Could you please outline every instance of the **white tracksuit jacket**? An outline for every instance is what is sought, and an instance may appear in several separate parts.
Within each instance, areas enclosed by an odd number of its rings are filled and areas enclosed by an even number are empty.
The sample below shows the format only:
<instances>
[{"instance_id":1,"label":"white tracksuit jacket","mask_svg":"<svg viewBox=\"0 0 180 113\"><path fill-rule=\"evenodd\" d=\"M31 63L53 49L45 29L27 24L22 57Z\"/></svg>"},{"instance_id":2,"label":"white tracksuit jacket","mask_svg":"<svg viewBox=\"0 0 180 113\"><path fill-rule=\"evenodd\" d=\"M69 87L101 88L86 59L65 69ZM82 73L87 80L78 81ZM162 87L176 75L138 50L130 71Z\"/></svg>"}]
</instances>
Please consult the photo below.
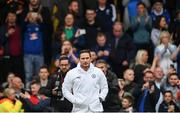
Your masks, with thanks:
<instances>
[{"instance_id":1,"label":"white tracksuit jacket","mask_svg":"<svg viewBox=\"0 0 180 113\"><path fill-rule=\"evenodd\" d=\"M80 64L77 64L79 65L75 68L69 71L66 76L64 82L62 86L62 90L64 97L70 101L72 104L73 102L73 107L72 112L79 112L83 113L88 112L101 112L103 111L103 107L101 101L100 103L99 97L101 97L104 101L108 91L108 87L106 78L104 74L101 70L96 67L93 66L93 64L90 64L90 68L86 71L83 70L80 66Z\"/></svg>"}]
</instances>

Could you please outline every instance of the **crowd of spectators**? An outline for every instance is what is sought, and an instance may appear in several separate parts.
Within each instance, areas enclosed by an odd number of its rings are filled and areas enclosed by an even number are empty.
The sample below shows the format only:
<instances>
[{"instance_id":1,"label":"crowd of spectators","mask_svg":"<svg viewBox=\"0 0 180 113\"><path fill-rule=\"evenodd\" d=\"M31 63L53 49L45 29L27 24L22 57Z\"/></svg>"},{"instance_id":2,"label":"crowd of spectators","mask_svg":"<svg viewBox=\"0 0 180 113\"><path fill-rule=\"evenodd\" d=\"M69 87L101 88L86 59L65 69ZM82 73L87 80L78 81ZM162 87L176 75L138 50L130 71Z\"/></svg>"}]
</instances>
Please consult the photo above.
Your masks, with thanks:
<instances>
[{"instance_id":1,"label":"crowd of spectators","mask_svg":"<svg viewBox=\"0 0 180 113\"><path fill-rule=\"evenodd\" d=\"M92 64L102 70L107 79L109 91L106 99L102 103L105 112L180 112L180 0L0 0L0 112L6 112L10 111L19 112L32 112L36 111L47 112L68 112L72 110L72 104L62 95L62 85L67 72L78 65L79 60L78 58L80 50L87 49L91 51Z\"/></svg>"}]
</instances>

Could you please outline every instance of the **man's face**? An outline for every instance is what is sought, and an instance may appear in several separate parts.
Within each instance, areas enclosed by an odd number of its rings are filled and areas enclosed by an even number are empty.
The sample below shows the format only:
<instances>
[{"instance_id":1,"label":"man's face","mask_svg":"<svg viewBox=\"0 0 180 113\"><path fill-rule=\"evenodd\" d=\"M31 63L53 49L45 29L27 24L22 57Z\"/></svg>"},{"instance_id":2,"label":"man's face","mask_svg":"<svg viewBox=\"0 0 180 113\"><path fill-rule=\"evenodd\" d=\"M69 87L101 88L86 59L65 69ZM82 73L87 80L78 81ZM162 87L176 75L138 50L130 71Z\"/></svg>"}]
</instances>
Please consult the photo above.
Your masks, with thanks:
<instances>
[{"instance_id":1,"label":"man's face","mask_svg":"<svg viewBox=\"0 0 180 113\"><path fill-rule=\"evenodd\" d=\"M155 10L157 11L161 11L163 7L163 4L160 2L156 2L154 5Z\"/></svg>"},{"instance_id":2,"label":"man's face","mask_svg":"<svg viewBox=\"0 0 180 113\"><path fill-rule=\"evenodd\" d=\"M172 101L173 97L171 93L165 93L164 98L164 100L168 103Z\"/></svg>"},{"instance_id":3,"label":"man's face","mask_svg":"<svg viewBox=\"0 0 180 113\"><path fill-rule=\"evenodd\" d=\"M169 78L169 82L171 86L176 86L179 80L177 76L175 75L171 75Z\"/></svg>"},{"instance_id":4,"label":"man's face","mask_svg":"<svg viewBox=\"0 0 180 113\"><path fill-rule=\"evenodd\" d=\"M12 83L12 81L15 76L12 72L11 74L9 74L7 79L8 83Z\"/></svg>"},{"instance_id":5,"label":"man's face","mask_svg":"<svg viewBox=\"0 0 180 113\"><path fill-rule=\"evenodd\" d=\"M74 24L74 20L73 15L69 14L65 17L65 25L68 26L72 26Z\"/></svg>"},{"instance_id":6,"label":"man's face","mask_svg":"<svg viewBox=\"0 0 180 113\"><path fill-rule=\"evenodd\" d=\"M78 13L79 8L78 3L79 2L72 2L70 6L70 10L74 12Z\"/></svg>"},{"instance_id":7,"label":"man's face","mask_svg":"<svg viewBox=\"0 0 180 113\"><path fill-rule=\"evenodd\" d=\"M80 56L80 61L81 67L85 68L89 67L91 62L91 58L89 53L81 53Z\"/></svg>"},{"instance_id":8,"label":"man's face","mask_svg":"<svg viewBox=\"0 0 180 113\"><path fill-rule=\"evenodd\" d=\"M132 70L127 70L124 75L124 79L132 82L133 80L134 82L134 71Z\"/></svg>"},{"instance_id":9,"label":"man's face","mask_svg":"<svg viewBox=\"0 0 180 113\"><path fill-rule=\"evenodd\" d=\"M15 94L16 94L14 89L11 89L9 92L8 97L9 99L14 100L15 98Z\"/></svg>"},{"instance_id":10,"label":"man's face","mask_svg":"<svg viewBox=\"0 0 180 113\"><path fill-rule=\"evenodd\" d=\"M32 86L31 84L31 91L32 95L37 95L39 91L40 87L41 86L37 84L33 84Z\"/></svg>"},{"instance_id":11,"label":"man's face","mask_svg":"<svg viewBox=\"0 0 180 113\"><path fill-rule=\"evenodd\" d=\"M113 33L115 37L120 37L122 35L123 31L122 30L122 26L117 24L118 25L114 25L113 28Z\"/></svg>"},{"instance_id":12,"label":"man's face","mask_svg":"<svg viewBox=\"0 0 180 113\"><path fill-rule=\"evenodd\" d=\"M30 4L34 6L39 4L39 0L30 0Z\"/></svg>"},{"instance_id":13,"label":"man's face","mask_svg":"<svg viewBox=\"0 0 180 113\"><path fill-rule=\"evenodd\" d=\"M65 52L65 53L69 53L69 52L72 47L70 42L69 41L65 41L62 46Z\"/></svg>"},{"instance_id":14,"label":"man's face","mask_svg":"<svg viewBox=\"0 0 180 113\"><path fill-rule=\"evenodd\" d=\"M97 67L103 71L106 76L107 71L107 67L106 64L102 63L98 63L97 65L96 63L96 67Z\"/></svg>"},{"instance_id":15,"label":"man's face","mask_svg":"<svg viewBox=\"0 0 180 113\"><path fill-rule=\"evenodd\" d=\"M137 10L138 14L142 15L145 14L145 7L142 5L138 5Z\"/></svg>"},{"instance_id":16,"label":"man's face","mask_svg":"<svg viewBox=\"0 0 180 113\"><path fill-rule=\"evenodd\" d=\"M86 13L86 17L87 21L89 21L90 22L95 20L96 14L94 10L87 10Z\"/></svg>"},{"instance_id":17,"label":"man's face","mask_svg":"<svg viewBox=\"0 0 180 113\"><path fill-rule=\"evenodd\" d=\"M106 38L103 36L99 36L98 38L97 36L97 41L98 45L102 47L103 46L106 44Z\"/></svg>"},{"instance_id":18,"label":"man's face","mask_svg":"<svg viewBox=\"0 0 180 113\"><path fill-rule=\"evenodd\" d=\"M131 106L131 104L128 99L124 99L126 98L122 99L122 107L126 109L127 108L130 106Z\"/></svg>"},{"instance_id":19,"label":"man's face","mask_svg":"<svg viewBox=\"0 0 180 113\"><path fill-rule=\"evenodd\" d=\"M151 73L146 73L143 78L144 82L147 82L155 80L154 79L154 75Z\"/></svg>"},{"instance_id":20,"label":"man's face","mask_svg":"<svg viewBox=\"0 0 180 113\"><path fill-rule=\"evenodd\" d=\"M70 65L68 60L62 60L61 59L60 64L59 66L62 72L65 73L70 69Z\"/></svg>"},{"instance_id":21,"label":"man's face","mask_svg":"<svg viewBox=\"0 0 180 113\"><path fill-rule=\"evenodd\" d=\"M49 75L49 73L47 69L46 68L42 68L42 70L41 68L39 73L40 79L45 80L47 80Z\"/></svg>"},{"instance_id":22,"label":"man's face","mask_svg":"<svg viewBox=\"0 0 180 113\"><path fill-rule=\"evenodd\" d=\"M19 90L23 88L23 84L21 79L16 77L12 80L12 82L13 88L18 89L19 89Z\"/></svg>"},{"instance_id":23,"label":"man's face","mask_svg":"<svg viewBox=\"0 0 180 113\"><path fill-rule=\"evenodd\" d=\"M162 79L164 75L163 72L163 70L159 67L158 66L155 70L154 74L156 79Z\"/></svg>"},{"instance_id":24,"label":"man's face","mask_svg":"<svg viewBox=\"0 0 180 113\"><path fill-rule=\"evenodd\" d=\"M92 51L90 52L91 56L91 60L92 62L96 61L97 57L97 55L95 51Z\"/></svg>"},{"instance_id":25,"label":"man's face","mask_svg":"<svg viewBox=\"0 0 180 113\"><path fill-rule=\"evenodd\" d=\"M13 25L16 21L16 15L14 13L10 13L7 15L7 19L8 23L13 23Z\"/></svg>"}]
</instances>

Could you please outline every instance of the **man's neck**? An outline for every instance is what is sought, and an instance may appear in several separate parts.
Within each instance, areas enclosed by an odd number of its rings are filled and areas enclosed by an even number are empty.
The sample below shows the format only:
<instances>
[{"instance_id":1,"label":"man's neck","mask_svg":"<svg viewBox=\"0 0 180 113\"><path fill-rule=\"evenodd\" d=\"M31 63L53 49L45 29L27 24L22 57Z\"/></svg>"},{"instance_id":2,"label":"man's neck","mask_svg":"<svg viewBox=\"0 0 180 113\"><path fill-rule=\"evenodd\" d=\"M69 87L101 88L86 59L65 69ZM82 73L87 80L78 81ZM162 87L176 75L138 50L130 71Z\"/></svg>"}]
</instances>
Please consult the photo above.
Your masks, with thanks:
<instances>
[{"instance_id":1,"label":"man's neck","mask_svg":"<svg viewBox=\"0 0 180 113\"><path fill-rule=\"evenodd\" d=\"M161 79L155 79L156 84L157 83L161 83Z\"/></svg>"},{"instance_id":2,"label":"man's neck","mask_svg":"<svg viewBox=\"0 0 180 113\"><path fill-rule=\"evenodd\" d=\"M81 66L81 68L85 71L87 71L88 70L90 66L86 67Z\"/></svg>"},{"instance_id":3,"label":"man's neck","mask_svg":"<svg viewBox=\"0 0 180 113\"><path fill-rule=\"evenodd\" d=\"M41 82L45 82L49 79L40 79Z\"/></svg>"},{"instance_id":4,"label":"man's neck","mask_svg":"<svg viewBox=\"0 0 180 113\"><path fill-rule=\"evenodd\" d=\"M99 8L105 8L106 6L106 4L99 4Z\"/></svg>"},{"instance_id":5,"label":"man's neck","mask_svg":"<svg viewBox=\"0 0 180 113\"><path fill-rule=\"evenodd\" d=\"M66 25L65 28L68 29L72 29L73 26L71 25Z\"/></svg>"},{"instance_id":6,"label":"man's neck","mask_svg":"<svg viewBox=\"0 0 180 113\"><path fill-rule=\"evenodd\" d=\"M93 25L95 22L95 20L91 20L93 21L88 21L89 26L90 25Z\"/></svg>"},{"instance_id":7,"label":"man's neck","mask_svg":"<svg viewBox=\"0 0 180 113\"><path fill-rule=\"evenodd\" d=\"M34 5L30 4L30 6L29 4L30 8L35 9L39 7L38 3L37 5Z\"/></svg>"},{"instance_id":8,"label":"man's neck","mask_svg":"<svg viewBox=\"0 0 180 113\"><path fill-rule=\"evenodd\" d=\"M16 25L15 21L14 23L8 23L8 26L15 26Z\"/></svg>"}]
</instances>

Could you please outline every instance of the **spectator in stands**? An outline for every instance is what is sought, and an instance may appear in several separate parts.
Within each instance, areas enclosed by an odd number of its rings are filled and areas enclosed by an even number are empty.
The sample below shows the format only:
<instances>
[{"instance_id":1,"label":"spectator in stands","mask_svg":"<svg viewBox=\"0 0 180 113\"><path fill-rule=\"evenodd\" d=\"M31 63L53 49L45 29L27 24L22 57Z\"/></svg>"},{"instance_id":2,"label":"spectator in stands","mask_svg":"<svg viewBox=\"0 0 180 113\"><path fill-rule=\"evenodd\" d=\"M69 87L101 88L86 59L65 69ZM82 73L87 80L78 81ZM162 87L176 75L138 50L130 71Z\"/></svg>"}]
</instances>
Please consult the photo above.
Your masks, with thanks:
<instances>
[{"instance_id":1,"label":"spectator in stands","mask_svg":"<svg viewBox=\"0 0 180 113\"><path fill-rule=\"evenodd\" d=\"M60 56L63 55L67 56L69 58L71 66L70 68L72 69L73 68L77 65L78 61L79 61L77 55L78 57L78 55L77 51L73 50L73 48L71 42L67 40L66 40L64 41L63 41L61 49L61 53Z\"/></svg>"},{"instance_id":2,"label":"spectator in stands","mask_svg":"<svg viewBox=\"0 0 180 113\"><path fill-rule=\"evenodd\" d=\"M155 108L157 101L155 100L155 96L157 96L155 92L154 84L153 80L154 82L154 77L153 72L149 71L146 71L144 74L143 79L144 83L143 83L141 91L141 95L138 97L140 97L137 106L138 104L137 108L138 112L155 112Z\"/></svg>"},{"instance_id":3,"label":"spectator in stands","mask_svg":"<svg viewBox=\"0 0 180 113\"><path fill-rule=\"evenodd\" d=\"M63 24L64 22L63 23L65 15L69 12L69 6L72 1L73 0L62 0L58 1L60 0L55 0L54 3L57 7L58 13L55 15L57 16L59 21L60 21L60 24ZM84 12L83 8L84 9L83 1L81 0L75 0L78 1L78 8L79 12L78 10L79 14L83 14Z\"/></svg>"},{"instance_id":4,"label":"spectator in stands","mask_svg":"<svg viewBox=\"0 0 180 113\"><path fill-rule=\"evenodd\" d=\"M66 40L72 41L71 42L76 48L80 49L80 48L85 46L85 37L84 39L85 32L81 32L81 28L80 30L77 26L74 25L74 18L73 14L69 13L67 15L66 13L65 20L64 18L65 23L61 30L61 32L63 32L65 36L64 36Z\"/></svg>"},{"instance_id":5,"label":"spectator in stands","mask_svg":"<svg viewBox=\"0 0 180 113\"><path fill-rule=\"evenodd\" d=\"M168 90L166 91L165 91L163 95L164 95L164 99L162 103L160 105L159 112L178 112L179 110L179 109L176 104L175 102L174 104L173 96L172 92Z\"/></svg>"},{"instance_id":6,"label":"spectator in stands","mask_svg":"<svg viewBox=\"0 0 180 113\"><path fill-rule=\"evenodd\" d=\"M111 50L111 48L107 41L106 35L102 33L98 33L96 40L97 44L93 47L93 50L96 52L98 59L102 59L106 61L109 59L109 55Z\"/></svg>"},{"instance_id":7,"label":"spectator in stands","mask_svg":"<svg viewBox=\"0 0 180 113\"><path fill-rule=\"evenodd\" d=\"M94 50L90 50L91 58L91 63L95 65L98 57L97 56L96 52Z\"/></svg>"},{"instance_id":8,"label":"spectator in stands","mask_svg":"<svg viewBox=\"0 0 180 113\"><path fill-rule=\"evenodd\" d=\"M96 64L94 65L97 67L101 69L104 73L107 79L109 91L106 98L105 102L103 102L104 113L105 112L116 112L120 110L120 105L118 97L118 93L119 89L117 75L109 69L108 70L108 65L106 61L104 60L97 60Z\"/></svg>"},{"instance_id":9,"label":"spectator in stands","mask_svg":"<svg viewBox=\"0 0 180 113\"><path fill-rule=\"evenodd\" d=\"M172 40L174 45L175 44L177 47L180 43L180 29L177 28L180 28L180 10L177 10L176 13L176 17L172 22L170 25L169 30L169 31L172 35Z\"/></svg>"},{"instance_id":10,"label":"spectator in stands","mask_svg":"<svg viewBox=\"0 0 180 113\"><path fill-rule=\"evenodd\" d=\"M149 50L150 42L150 33L152 24L150 16L148 14L147 9L144 3L143 2L139 2L136 6L137 6L137 15L133 17L132 16L131 22L131 26L133 33L133 40L136 50L135 48L135 52L141 49L146 49L147 51Z\"/></svg>"},{"instance_id":11,"label":"spectator in stands","mask_svg":"<svg viewBox=\"0 0 180 113\"><path fill-rule=\"evenodd\" d=\"M17 16L17 22L20 26L22 25L25 14L24 13L24 9L27 5L27 1L25 0L1 0L2 2L0 3L1 5L1 9L0 14L1 12L1 17L2 23L4 23L6 19L6 15L7 16L9 12L13 11Z\"/></svg>"},{"instance_id":12,"label":"spectator in stands","mask_svg":"<svg viewBox=\"0 0 180 113\"><path fill-rule=\"evenodd\" d=\"M69 58L65 56L61 56L59 59L59 68L56 72L53 77L54 81L53 79L54 83L53 86L54 86L52 90L52 95L53 93L52 100L52 104L54 108L54 111L57 112L70 112L72 109L72 104L65 98L64 97L62 93L62 85L64 81L64 79L66 75L66 74L70 69L70 62Z\"/></svg>"},{"instance_id":13,"label":"spectator in stands","mask_svg":"<svg viewBox=\"0 0 180 113\"><path fill-rule=\"evenodd\" d=\"M135 83L139 84L139 86L142 82L143 78L143 73L145 69L150 67L151 66L147 63L148 59L149 55L148 57L148 52L145 50L139 50L136 55L135 60L135 65L133 67L135 74Z\"/></svg>"},{"instance_id":14,"label":"spectator in stands","mask_svg":"<svg viewBox=\"0 0 180 113\"><path fill-rule=\"evenodd\" d=\"M27 16L28 24L26 25L26 29L24 35L24 42L23 40L24 48L24 59L25 77L25 82L26 84L30 82L32 80L32 76L37 75L40 68L44 63L43 48L43 36L41 27L43 27L37 22L40 21L41 23L42 19L41 17L38 13L34 12L29 12Z\"/></svg>"},{"instance_id":15,"label":"spectator in stands","mask_svg":"<svg viewBox=\"0 0 180 113\"><path fill-rule=\"evenodd\" d=\"M162 31L167 30L168 26L166 20L167 19L163 16L157 16L156 20L154 24L154 26L151 32L151 39L154 46L154 47L158 47L157 46L160 42L160 35Z\"/></svg>"},{"instance_id":16,"label":"spectator in stands","mask_svg":"<svg viewBox=\"0 0 180 113\"><path fill-rule=\"evenodd\" d=\"M0 27L0 41L2 45L4 51L2 57L2 63L0 67L3 70L0 73L4 76L8 74L9 72L13 72L18 74L22 76L24 75L23 71L23 67L22 50L21 42L22 40L21 33L21 29L19 25L16 23L17 19L16 13L14 12L9 12L7 16L5 24Z\"/></svg>"},{"instance_id":17,"label":"spectator in stands","mask_svg":"<svg viewBox=\"0 0 180 113\"><path fill-rule=\"evenodd\" d=\"M11 72L9 73L8 73L7 77L7 81L2 84L2 86L4 89L7 88L11 88L12 86L12 81L15 76L15 74Z\"/></svg>"},{"instance_id":18,"label":"spectator in stands","mask_svg":"<svg viewBox=\"0 0 180 113\"><path fill-rule=\"evenodd\" d=\"M82 12L80 15L79 8L79 4L77 0L71 0L71 1L68 8L69 9L69 13L72 13L74 17L74 25L80 27L82 23L83 19Z\"/></svg>"},{"instance_id":19,"label":"spectator in stands","mask_svg":"<svg viewBox=\"0 0 180 113\"><path fill-rule=\"evenodd\" d=\"M137 15L137 13L136 8L137 10L136 6L138 2L143 2L146 6L147 7L149 8L150 6L150 0L122 0L122 4L124 7L123 18L123 22L125 30L128 30L130 27L130 23L132 22L130 22L132 18L133 17Z\"/></svg>"},{"instance_id":20,"label":"spectator in stands","mask_svg":"<svg viewBox=\"0 0 180 113\"><path fill-rule=\"evenodd\" d=\"M122 78L123 72L124 68L125 68L129 65L130 61L133 57L133 47L132 38L127 34L123 31L123 25L119 22L115 22L113 26L113 33L111 41L111 47L110 58L111 62L110 62L115 73L117 74L118 78Z\"/></svg>"},{"instance_id":21,"label":"spectator in stands","mask_svg":"<svg viewBox=\"0 0 180 113\"><path fill-rule=\"evenodd\" d=\"M162 92L163 90L164 92L168 90L170 90L172 93L174 98L178 97L177 96L177 92L179 88L178 85L178 81L179 81L178 77L176 73L172 73L172 74L166 76L166 78L162 84L161 85Z\"/></svg>"},{"instance_id":22,"label":"spectator in stands","mask_svg":"<svg viewBox=\"0 0 180 113\"><path fill-rule=\"evenodd\" d=\"M134 79L136 75L134 75L134 70L130 69L126 69L123 74L124 82L123 89L121 89L121 93L123 93L122 96L123 99L123 96L126 96L126 94L130 94L134 99L134 104L136 107L137 103L137 99L139 98L140 91L140 89L138 85L139 84L134 83Z\"/></svg>"},{"instance_id":23,"label":"spectator in stands","mask_svg":"<svg viewBox=\"0 0 180 113\"><path fill-rule=\"evenodd\" d=\"M51 111L50 104L50 98L46 97L41 91L40 87L41 87L39 82L35 81L32 81L30 86L31 88L31 96L28 92L22 93L20 94L21 98L24 98L22 99L26 102L24 103L25 105L25 110L29 112L49 112Z\"/></svg>"},{"instance_id":24,"label":"spectator in stands","mask_svg":"<svg viewBox=\"0 0 180 113\"><path fill-rule=\"evenodd\" d=\"M29 2L28 7L24 10L26 10L26 14L28 14L30 12L35 12L42 17L42 21L41 26L42 24L41 29L41 31L43 35L43 39L42 39L44 47L43 48L43 53L45 64L49 66L51 62L51 45L53 28L51 19L51 15L49 9L47 7L43 7L40 2L40 0L29 0Z\"/></svg>"},{"instance_id":25,"label":"spectator in stands","mask_svg":"<svg viewBox=\"0 0 180 113\"><path fill-rule=\"evenodd\" d=\"M113 23L114 21L115 23L116 17L116 10L113 4L109 4L108 5L107 0L98 0L98 6L96 10L96 15L97 13L96 18L98 23L99 23L102 30L102 32L107 33L109 32L110 33L112 29Z\"/></svg>"},{"instance_id":26,"label":"spectator in stands","mask_svg":"<svg viewBox=\"0 0 180 113\"><path fill-rule=\"evenodd\" d=\"M16 78L15 76L12 80L12 84L11 88L13 88L14 89L16 94L16 98L20 99L20 93L24 91L24 85L21 79L22 78L20 78L16 76Z\"/></svg>"},{"instance_id":27,"label":"spectator in stands","mask_svg":"<svg viewBox=\"0 0 180 113\"><path fill-rule=\"evenodd\" d=\"M20 100L16 99L15 93L16 94L14 89L10 88L8 88L4 90L4 94L5 98L1 99L0 102L0 111L3 112L17 112L18 113L23 112L22 108L22 104Z\"/></svg>"},{"instance_id":28,"label":"spectator in stands","mask_svg":"<svg viewBox=\"0 0 180 113\"><path fill-rule=\"evenodd\" d=\"M156 95L156 97L155 98L157 102L155 108L156 112L158 112L160 105L163 100L163 93L161 87L161 85L164 81L165 76L164 75L162 68L158 67L156 67L154 71L154 75L155 79L154 82L155 89L155 93L158 93L154 95Z\"/></svg>"},{"instance_id":29,"label":"spectator in stands","mask_svg":"<svg viewBox=\"0 0 180 113\"><path fill-rule=\"evenodd\" d=\"M136 111L133 106L135 105L133 105L134 101L134 100L132 96L127 96L129 95L123 97L121 102L122 106L122 110L121 108L120 112L130 112L128 113Z\"/></svg>"},{"instance_id":30,"label":"spectator in stands","mask_svg":"<svg viewBox=\"0 0 180 113\"><path fill-rule=\"evenodd\" d=\"M85 28L86 34L85 33L86 40L86 44L87 44L86 48L90 49L91 48L96 44L96 38L99 31L100 33L101 29L101 28L99 24L95 18L96 18L96 13L95 9L89 9L91 8L87 9L86 8L85 17L85 21L83 25L84 30Z\"/></svg>"},{"instance_id":31,"label":"spectator in stands","mask_svg":"<svg viewBox=\"0 0 180 113\"><path fill-rule=\"evenodd\" d=\"M50 76L50 74L47 66L41 66L39 70L39 74L38 75L40 76L35 76L38 78L33 79L39 82L41 86L40 89L41 87L41 91L45 96L50 97L52 96L52 91L51 91L53 87L53 82Z\"/></svg>"},{"instance_id":32,"label":"spectator in stands","mask_svg":"<svg viewBox=\"0 0 180 113\"><path fill-rule=\"evenodd\" d=\"M159 64L161 68L162 68L165 75L167 74L167 70L168 70L171 64L173 64L172 59L171 61L171 57L173 53L176 49L176 46L171 43L170 40L170 36L169 32L165 31L161 33L160 38L160 43L155 49L155 56L158 56L159 58Z\"/></svg>"},{"instance_id":33,"label":"spectator in stands","mask_svg":"<svg viewBox=\"0 0 180 113\"><path fill-rule=\"evenodd\" d=\"M170 21L170 16L167 10L164 8L163 4L163 0L156 0L153 5L151 12L151 16L154 24L155 20L156 22L157 16L164 16L168 25L169 25Z\"/></svg>"}]
</instances>

